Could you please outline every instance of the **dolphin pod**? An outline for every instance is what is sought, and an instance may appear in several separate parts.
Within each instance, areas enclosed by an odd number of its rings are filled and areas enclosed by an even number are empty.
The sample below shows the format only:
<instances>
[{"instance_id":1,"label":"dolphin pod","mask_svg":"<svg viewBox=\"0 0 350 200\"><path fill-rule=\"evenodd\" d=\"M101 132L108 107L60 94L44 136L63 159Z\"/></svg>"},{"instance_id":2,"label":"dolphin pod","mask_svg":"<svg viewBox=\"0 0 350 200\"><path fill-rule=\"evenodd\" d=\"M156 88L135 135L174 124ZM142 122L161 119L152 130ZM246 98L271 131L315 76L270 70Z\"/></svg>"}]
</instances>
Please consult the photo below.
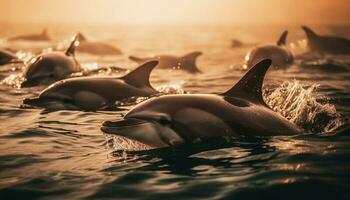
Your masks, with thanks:
<instances>
[{"instance_id":1,"label":"dolphin pod","mask_svg":"<svg viewBox=\"0 0 350 200\"><path fill-rule=\"evenodd\" d=\"M202 52L196 51L187 54L183 56L160 55L159 55L152 57L141 58L133 56L129 56L129 60L130 59L140 64L151 60L158 60L159 62L157 68L168 69L179 69L192 73L199 73L200 71L196 65L196 60L198 56L202 55Z\"/></svg>"},{"instance_id":2,"label":"dolphin pod","mask_svg":"<svg viewBox=\"0 0 350 200\"><path fill-rule=\"evenodd\" d=\"M89 41L82 33L78 33L78 41L80 42L78 48L77 46L77 51L85 53L93 54L98 55L118 55L123 53L117 48L109 44L101 42L93 41Z\"/></svg>"},{"instance_id":3,"label":"dolphin pod","mask_svg":"<svg viewBox=\"0 0 350 200\"><path fill-rule=\"evenodd\" d=\"M350 54L350 40L348 39L334 36L330 36L320 35L316 33L308 27L306 26L301 26L304 31L307 37L308 41L308 46L311 51L320 53L337 54Z\"/></svg>"},{"instance_id":4,"label":"dolphin pod","mask_svg":"<svg viewBox=\"0 0 350 200\"><path fill-rule=\"evenodd\" d=\"M284 31L281 35L276 44L277 45L267 45L259 46L253 49L249 52L248 53L245 58L245 63L243 66L244 69L248 69L253 66L258 62L263 59L268 58L272 59L272 65L274 69L284 69L290 66L293 62L293 54L285 47L286 43L286 39L288 34L288 31Z\"/></svg>"},{"instance_id":5,"label":"dolphin pod","mask_svg":"<svg viewBox=\"0 0 350 200\"><path fill-rule=\"evenodd\" d=\"M75 58L74 54L76 43L77 38L76 35L65 52L56 52L44 53L37 56L32 59L26 67L22 75L24 79L20 87L30 87L39 85L44 84L49 84L58 80L60 80L68 77L70 74L81 71L82 69L80 65Z\"/></svg>"},{"instance_id":6,"label":"dolphin pod","mask_svg":"<svg viewBox=\"0 0 350 200\"><path fill-rule=\"evenodd\" d=\"M43 91L37 98L25 99L23 103L35 106L42 107L52 110L60 110L64 109L93 111L113 107L116 101L117 101L131 97L149 96L158 93L150 84L149 80L150 74L153 69L158 63L158 61L151 61L142 65L123 77L116 78L112 77L87 77L71 78L59 81L53 84Z\"/></svg>"},{"instance_id":7,"label":"dolphin pod","mask_svg":"<svg viewBox=\"0 0 350 200\"><path fill-rule=\"evenodd\" d=\"M41 33L37 34L32 34L16 36L8 38L8 41L25 40L30 41L49 41L51 40L47 32L47 29L44 29Z\"/></svg>"},{"instance_id":8,"label":"dolphin pod","mask_svg":"<svg viewBox=\"0 0 350 200\"><path fill-rule=\"evenodd\" d=\"M247 134L252 134L261 136L276 135L292 135L300 133L301 129L269 108L262 98L262 86L265 75L271 63L271 59L267 59L260 62L253 67L245 74L241 80L225 93L219 95L211 94L200 94L168 95L151 98L136 106L127 113L122 120L114 121L105 121L100 129L107 134L113 134L142 143L155 148L163 148L187 142L194 142L216 137L233 136L237 136Z\"/></svg>"}]
</instances>

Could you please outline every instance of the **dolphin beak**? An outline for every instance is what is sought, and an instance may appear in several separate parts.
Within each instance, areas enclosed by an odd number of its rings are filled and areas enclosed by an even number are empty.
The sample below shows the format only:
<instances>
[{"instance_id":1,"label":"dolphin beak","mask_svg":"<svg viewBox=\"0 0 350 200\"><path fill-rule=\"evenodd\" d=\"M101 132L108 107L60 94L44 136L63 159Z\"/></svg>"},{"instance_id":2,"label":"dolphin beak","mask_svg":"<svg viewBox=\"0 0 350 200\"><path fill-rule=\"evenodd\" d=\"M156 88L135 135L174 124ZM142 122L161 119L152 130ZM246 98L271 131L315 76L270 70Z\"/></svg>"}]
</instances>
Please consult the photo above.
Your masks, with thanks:
<instances>
[{"instance_id":1,"label":"dolphin beak","mask_svg":"<svg viewBox=\"0 0 350 200\"><path fill-rule=\"evenodd\" d=\"M40 98L27 98L23 100L23 104L32 105L37 105L41 103L42 103Z\"/></svg>"},{"instance_id":2,"label":"dolphin beak","mask_svg":"<svg viewBox=\"0 0 350 200\"><path fill-rule=\"evenodd\" d=\"M147 145L151 147L158 148L168 147L170 145L160 137L159 126L157 123L150 121L143 120L141 119L130 118L114 121L105 121L102 125L101 129L104 133L111 134L124 137L141 143Z\"/></svg>"},{"instance_id":3,"label":"dolphin beak","mask_svg":"<svg viewBox=\"0 0 350 200\"><path fill-rule=\"evenodd\" d=\"M131 131L134 129L143 128L141 127L149 126L151 123L147 121L136 119L122 119L124 120L108 121L103 122L101 129L103 132L111 134L115 134L123 136L124 135L123 133Z\"/></svg>"}]
</instances>

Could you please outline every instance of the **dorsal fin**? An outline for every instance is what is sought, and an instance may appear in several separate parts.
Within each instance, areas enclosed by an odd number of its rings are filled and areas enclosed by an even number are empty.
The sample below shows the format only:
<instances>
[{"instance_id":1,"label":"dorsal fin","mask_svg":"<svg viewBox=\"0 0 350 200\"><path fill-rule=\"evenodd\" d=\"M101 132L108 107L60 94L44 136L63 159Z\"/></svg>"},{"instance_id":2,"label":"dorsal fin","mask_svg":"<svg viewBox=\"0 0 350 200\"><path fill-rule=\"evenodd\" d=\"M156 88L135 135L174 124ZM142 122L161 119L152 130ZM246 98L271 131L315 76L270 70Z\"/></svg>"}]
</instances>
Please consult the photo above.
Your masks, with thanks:
<instances>
[{"instance_id":1,"label":"dorsal fin","mask_svg":"<svg viewBox=\"0 0 350 200\"><path fill-rule=\"evenodd\" d=\"M79 41L76 39L78 39L78 35L75 35L66 51L65 52L66 55L69 56L74 56L75 52L76 45L77 46L79 45Z\"/></svg>"},{"instance_id":2,"label":"dorsal fin","mask_svg":"<svg viewBox=\"0 0 350 200\"><path fill-rule=\"evenodd\" d=\"M286 29L281 35L278 40L277 43L278 46L282 46L286 45L286 40L288 33L288 32Z\"/></svg>"},{"instance_id":3,"label":"dorsal fin","mask_svg":"<svg viewBox=\"0 0 350 200\"><path fill-rule=\"evenodd\" d=\"M77 33L78 41L81 42L86 42L87 40L87 38L80 32Z\"/></svg>"},{"instance_id":4,"label":"dorsal fin","mask_svg":"<svg viewBox=\"0 0 350 200\"><path fill-rule=\"evenodd\" d=\"M48 28L44 28L42 32L41 33L42 36L48 36L47 29Z\"/></svg>"},{"instance_id":5,"label":"dorsal fin","mask_svg":"<svg viewBox=\"0 0 350 200\"><path fill-rule=\"evenodd\" d=\"M302 28L304 31L308 39L312 39L318 36L315 32L308 27L306 26L302 26Z\"/></svg>"},{"instance_id":6,"label":"dorsal fin","mask_svg":"<svg viewBox=\"0 0 350 200\"><path fill-rule=\"evenodd\" d=\"M192 73L197 73L201 71L197 68L196 64L196 60L198 57L198 56L202 55L202 52L198 51L194 51L196 52L192 52L187 54L182 57L182 60L185 61L186 64L183 67L182 65L182 69L186 70Z\"/></svg>"},{"instance_id":7,"label":"dorsal fin","mask_svg":"<svg viewBox=\"0 0 350 200\"><path fill-rule=\"evenodd\" d=\"M227 96L231 96L243 98L267 106L263 99L262 94L262 88L264 77L272 62L271 59L266 59L261 61L251 68L231 89L221 95Z\"/></svg>"},{"instance_id":8,"label":"dorsal fin","mask_svg":"<svg viewBox=\"0 0 350 200\"><path fill-rule=\"evenodd\" d=\"M122 79L127 83L136 87L143 88L148 87L153 89L149 81L150 75L155 66L158 64L158 61L153 60L145 63L140 66L123 77L120 79Z\"/></svg>"},{"instance_id":9,"label":"dorsal fin","mask_svg":"<svg viewBox=\"0 0 350 200\"><path fill-rule=\"evenodd\" d=\"M142 58L134 56L129 56L129 59L139 64L141 64L147 61L149 59L145 58Z\"/></svg>"}]
</instances>

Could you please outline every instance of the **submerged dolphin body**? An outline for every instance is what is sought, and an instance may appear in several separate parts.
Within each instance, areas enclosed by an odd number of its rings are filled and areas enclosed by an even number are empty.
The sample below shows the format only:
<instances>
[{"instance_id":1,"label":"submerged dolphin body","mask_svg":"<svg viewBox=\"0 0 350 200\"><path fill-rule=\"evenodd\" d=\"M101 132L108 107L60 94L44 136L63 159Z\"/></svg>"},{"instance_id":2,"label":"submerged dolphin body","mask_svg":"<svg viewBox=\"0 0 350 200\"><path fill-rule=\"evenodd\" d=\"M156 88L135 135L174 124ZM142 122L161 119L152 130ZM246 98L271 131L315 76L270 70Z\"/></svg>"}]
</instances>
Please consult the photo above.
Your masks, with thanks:
<instances>
[{"instance_id":1,"label":"submerged dolphin body","mask_svg":"<svg viewBox=\"0 0 350 200\"><path fill-rule=\"evenodd\" d=\"M202 52L197 51L193 52L192 52L180 57L176 56L166 55L159 55L152 57L143 58L139 58L134 56L129 56L129 60L130 59L140 64L151 60L158 60L159 62L157 68L168 69L181 69L188 72L193 73L199 73L200 71L196 65L196 60L198 56L202 55Z\"/></svg>"},{"instance_id":2,"label":"submerged dolphin body","mask_svg":"<svg viewBox=\"0 0 350 200\"><path fill-rule=\"evenodd\" d=\"M269 108L264 101L262 95L262 85L265 74L271 64L271 60L263 60L248 71L242 79L234 86L229 90L221 95L209 94L167 95L152 98L138 105L128 112L121 121L105 121L101 129L103 132L120 136L142 143L155 148L159 148L166 147L187 142L193 142L216 137L246 135L256 135L260 136L277 135L293 135L302 132L299 128Z\"/></svg>"},{"instance_id":3,"label":"submerged dolphin body","mask_svg":"<svg viewBox=\"0 0 350 200\"><path fill-rule=\"evenodd\" d=\"M4 49L0 49L0 65L3 65L13 63L21 63L24 61L19 60L17 56L13 53Z\"/></svg>"},{"instance_id":4,"label":"submerged dolphin body","mask_svg":"<svg viewBox=\"0 0 350 200\"><path fill-rule=\"evenodd\" d=\"M94 41L90 41L86 39L86 38L82 33L78 33L79 46L77 47L77 51L85 53L100 55L119 55L123 53L117 48L109 44L101 42Z\"/></svg>"},{"instance_id":5,"label":"submerged dolphin body","mask_svg":"<svg viewBox=\"0 0 350 200\"><path fill-rule=\"evenodd\" d=\"M8 41L25 40L32 41L49 41L51 40L47 32L47 29L45 29L39 34L32 34L17 36L8 38Z\"/></svg>"},{"instance_id":6,"label":"submerged dolphin body","mask_svg":"<svg viewBox=\"0 0 350 200\"><path fill-rule=\"evenodd\" d=\"M286 43L286 38L288 34L288 31L284 31L278 40L276 45L267 45L259 46L253 49L246 55L245 59L245 63L243 66L244 69L248 69L263 59L270 58L272 61L272 65L274 69L283 69L289 67L293 62L294 61L293 54L285 47Z\"/></svg>"},{"instance_id":7,"label":"submerged dolphin body","mask_svg":"<svg viewBox=\"0 0 350 200\"><path fill-rule=\"evenodd\" d=\"M121 78L109 77L83 77L66 79L55 83L50 86L41 93L38 98L25 99L23 103L35 106L42 107L52 110L60 110L64 109L77 110L86 110L93 111L112 107L116 101L131 97L149 96L158 93L150 84L149 79L151 72L158 62L156 61L151 61L144 64L128 74Z\"/></svg>"},{"instance_id":8,"label":"submerged dolphin body","mask_svg":"<svg viewBox=\"0 0 350 200\"><path fill-rule=\"evenodd\" d=\"M301 26L304 31L307 37L308 41L308 46L311 51L320 53L337 54L350 54L350 40L345 38L338 37L332 36L327 36L319 35L309 28L310 27L305 26Z\"/></svg>"},{"instance_id":9,"label":"submerged dolphin body","mask_svg":"<svg viewBox=\"0 0 350 200\"><path fill-rule=\"evenodd\" d=\"M61 52L56 52L44 53L39 55L32 59L26 67L22 75L24 79L20 87L30 87L39 85L44 84L49 84L56 81L66 78L71 74L77 72L81 71L82 69L80 65L75 58L74 54L76 43L76 37L75 37L68 48L65 53Z\"/></svg>"}]
</instances>

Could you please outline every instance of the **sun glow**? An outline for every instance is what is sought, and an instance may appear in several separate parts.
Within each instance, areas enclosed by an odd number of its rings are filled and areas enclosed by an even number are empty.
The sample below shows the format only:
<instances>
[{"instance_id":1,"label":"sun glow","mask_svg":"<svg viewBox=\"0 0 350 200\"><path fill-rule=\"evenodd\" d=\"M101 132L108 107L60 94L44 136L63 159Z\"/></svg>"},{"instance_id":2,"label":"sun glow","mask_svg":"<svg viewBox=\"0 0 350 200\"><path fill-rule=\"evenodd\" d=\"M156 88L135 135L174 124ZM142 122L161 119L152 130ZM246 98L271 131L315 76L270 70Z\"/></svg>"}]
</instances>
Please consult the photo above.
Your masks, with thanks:
<instances>
[{"instance_id":1,"label":"sun glow","mask_svg":"<svg viewBox=\"0 0 350 200\"><path fill-rule=\"evenodd\" d=\"M48 22L71 23L105 23L133 25L136 24L160 24L164 25L181 24L212 24L216 25L221 24L252 24L261 23L265 24L274 23L347 23L350 16L348 10L348 1L317 0L317 5L314 1L294 0L270 0L268 1L258 0L173 0L73 0L48 1L46 0L1 0L0 15L0 21L5 22Z\"/></svg>"}]
</instances>

